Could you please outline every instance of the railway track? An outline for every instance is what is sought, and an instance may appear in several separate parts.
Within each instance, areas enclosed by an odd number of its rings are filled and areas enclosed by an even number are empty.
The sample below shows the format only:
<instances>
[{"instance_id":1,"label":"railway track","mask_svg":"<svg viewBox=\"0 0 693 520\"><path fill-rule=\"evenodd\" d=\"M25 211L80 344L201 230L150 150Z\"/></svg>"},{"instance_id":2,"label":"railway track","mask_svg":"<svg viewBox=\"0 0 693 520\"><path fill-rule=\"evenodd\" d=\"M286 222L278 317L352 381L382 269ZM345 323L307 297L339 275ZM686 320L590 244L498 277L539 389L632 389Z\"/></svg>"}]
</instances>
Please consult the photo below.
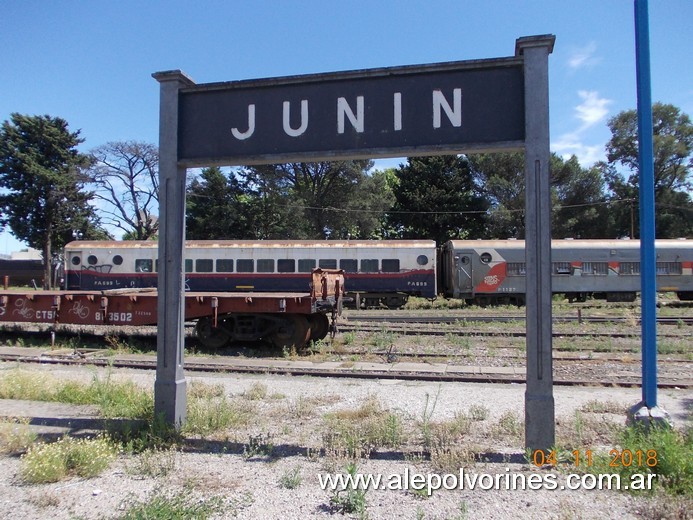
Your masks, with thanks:
<instances>
[{"instance_id":1,"label":"railway track","mask_svg":"<svg viewBox=\"0 0 693 520\"><path fill-rule=\"evenodd\" d=\"M256 373L302 376L389 379L458 382L512 383L520 384L525 382L525 369L521 366L514 367L459 365L445 363L375 362L327 361L316 362L305 359L295 360L274 358L266 359L186 356L184 369L188 372ZM108 366L116 368L132 368L148 370L156 370L157 356L142 354L113 355L112 351L68 349L53 350L11 347L0 347L0 361L24 364L54 364ZM562 373L555 369L554 380L555 385L578 386L591 385L621 387L640 387L640 378L636 370L625 373L587 379ZM672 377L658 377L658 388L693 388L693 380L689 377Z\"/></svg>"},{"instance_id":2,"label":"railway track","mask_svg":"<svg viewBox=\"0 0 693 520\"><path fill-rule=\"evenodd\" d=\"M347 323L372 323L395 324L401 323L410 324L460 324L464 325L478 323L504 323L525 322L525 315L503 315L433 316L369 315L349 314ZM627 324L632 323L640 324L640 320L632 317L615 316L553 315L553 324L572 323ZM689 326L693 325L693 316L660 317L656 318L658 324L663 325Z\"/></svg>"},{"instance_id":3,"label":"railway track","mask_svg":"<svg viewBox=\"0 0 693 520\"><path fill-rule=\"evenodd\" d=\"M406 335L446 336L450 334L454 334L475 337L525 337L527 333L523 330L484 330L479 328L469 327L460 328L456 327L448 327L444 329L439 329L412 327L412 325L422 325L419 323L400 323L396 324L388 324L386 331L393 334ZM639 338L641 334L639 329L631 332L595 332L553 331L553 338L588 338L592 339L605 338ZM365 332L376 333L384 330L382 325L372 324L361 324L351 322L337 326L340 332ZM686 337L686 334L671 334L659 332L658 338L677 338Z\"/></svg>"}]
</instances>

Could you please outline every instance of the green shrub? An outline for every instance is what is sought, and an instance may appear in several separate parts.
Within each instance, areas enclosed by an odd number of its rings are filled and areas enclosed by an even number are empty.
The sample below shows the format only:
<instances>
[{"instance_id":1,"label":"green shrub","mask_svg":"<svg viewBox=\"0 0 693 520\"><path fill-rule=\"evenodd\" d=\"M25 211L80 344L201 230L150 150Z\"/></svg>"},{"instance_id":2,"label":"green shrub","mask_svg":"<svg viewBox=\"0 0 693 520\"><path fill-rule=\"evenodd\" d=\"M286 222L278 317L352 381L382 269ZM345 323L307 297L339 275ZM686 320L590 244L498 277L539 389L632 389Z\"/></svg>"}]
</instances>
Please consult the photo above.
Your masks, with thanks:
<instances>
[{"instance_id":1,"label":"green shrub","mask_svg":"<svg viewBox=\"0 0 693 520\"><path fill-rule=\"evenodd\" d=\"M114 443L102 437L91 439L76 439L68 437L62 437L58 442L47 444L36 444L30 447L21 459L22 464L21 469L22 478L28 483L40 483L57 482L71 474L75 474L84 478L92 478L104 471L116 458L118 450Z\"/></svg>"}]
</instances>

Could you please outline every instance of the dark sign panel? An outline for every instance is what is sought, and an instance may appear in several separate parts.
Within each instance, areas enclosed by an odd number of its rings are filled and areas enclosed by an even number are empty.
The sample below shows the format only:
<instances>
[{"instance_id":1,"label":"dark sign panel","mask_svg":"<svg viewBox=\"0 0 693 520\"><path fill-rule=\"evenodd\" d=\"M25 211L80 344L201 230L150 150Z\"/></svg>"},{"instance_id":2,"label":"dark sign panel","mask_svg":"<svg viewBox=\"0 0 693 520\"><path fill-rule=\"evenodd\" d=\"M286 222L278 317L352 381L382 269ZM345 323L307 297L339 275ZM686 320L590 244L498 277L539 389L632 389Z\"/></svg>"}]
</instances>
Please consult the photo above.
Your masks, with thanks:
<instances>
[{"instance_id":1,"label":"dark sign panel","mask_svg":"<svg viewBox=\"0 0 693 520\"><path fill-rule=\"evenodd\" d=\"M226 164L230 165L327 159L339 157L377 157L490 148L522 148L524 139L524 86L522 61L512 58L327 74L200 85L181 89L179 96L179 162L186 165Z\"/></svg>"}]
</instances>

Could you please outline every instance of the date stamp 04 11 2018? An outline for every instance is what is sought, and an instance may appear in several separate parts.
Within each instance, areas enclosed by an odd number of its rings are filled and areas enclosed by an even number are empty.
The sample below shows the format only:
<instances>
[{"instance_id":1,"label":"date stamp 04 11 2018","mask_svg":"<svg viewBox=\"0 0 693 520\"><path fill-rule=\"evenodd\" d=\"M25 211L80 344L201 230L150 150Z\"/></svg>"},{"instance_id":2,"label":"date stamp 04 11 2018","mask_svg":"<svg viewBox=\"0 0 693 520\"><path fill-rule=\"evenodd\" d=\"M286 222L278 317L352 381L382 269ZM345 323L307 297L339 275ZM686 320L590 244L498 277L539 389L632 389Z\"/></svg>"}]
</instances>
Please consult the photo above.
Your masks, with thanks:
<instances>
[{"instance_id":1,"label":"date stamp 04 11 2018","mask_svg":"<svg viewBox=\"0 0 693 520\"><path fill-rule=\"evenodd\" d=\"M538 467L542 467L547 465L557 467L562 464L571 465L576 468L583 466L588 468L592 467L594 452L588 449L583 451L579 450L575 450L563 454L559 457L555 450L535 450L532 455L531 464ZM608 452L609 460L609 467L615 468L626 467L655 468L658 462L657 455L657 451L653 449L648 450L612 449Z\"/></svg>"}]
</instances>

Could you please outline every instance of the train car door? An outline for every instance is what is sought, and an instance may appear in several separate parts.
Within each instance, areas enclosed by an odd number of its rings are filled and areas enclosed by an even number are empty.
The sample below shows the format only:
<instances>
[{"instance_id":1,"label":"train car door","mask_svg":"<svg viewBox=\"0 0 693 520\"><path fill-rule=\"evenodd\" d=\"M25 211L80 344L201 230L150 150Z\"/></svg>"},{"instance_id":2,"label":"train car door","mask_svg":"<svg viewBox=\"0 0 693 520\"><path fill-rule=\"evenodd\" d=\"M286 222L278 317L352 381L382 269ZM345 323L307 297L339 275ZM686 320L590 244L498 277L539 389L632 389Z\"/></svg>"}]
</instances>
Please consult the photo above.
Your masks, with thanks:
<instances>
[{"instance_id":1,"label":"train car door","mask_svg":"<svg viewBox=\"0 0 693 520\"><path fill-rule=\"evenodd\" d=\"M82 288L81 273L82 269L81 265L82 251L76 250L70 250L69 257L65 259L65 286L67 290L78 290Z\"/></svg>"},{"instance_id":2,"label":"train car door","mask_svg":"<svg viewBox=\"0 0 693 520\"><path fill-rule=\"evenodd\" d=\"M457 285L458 293L457 297L472 297L473 287L472 254L468 252L458 252L455 256Z\"/></svg>"}]
</instances>

